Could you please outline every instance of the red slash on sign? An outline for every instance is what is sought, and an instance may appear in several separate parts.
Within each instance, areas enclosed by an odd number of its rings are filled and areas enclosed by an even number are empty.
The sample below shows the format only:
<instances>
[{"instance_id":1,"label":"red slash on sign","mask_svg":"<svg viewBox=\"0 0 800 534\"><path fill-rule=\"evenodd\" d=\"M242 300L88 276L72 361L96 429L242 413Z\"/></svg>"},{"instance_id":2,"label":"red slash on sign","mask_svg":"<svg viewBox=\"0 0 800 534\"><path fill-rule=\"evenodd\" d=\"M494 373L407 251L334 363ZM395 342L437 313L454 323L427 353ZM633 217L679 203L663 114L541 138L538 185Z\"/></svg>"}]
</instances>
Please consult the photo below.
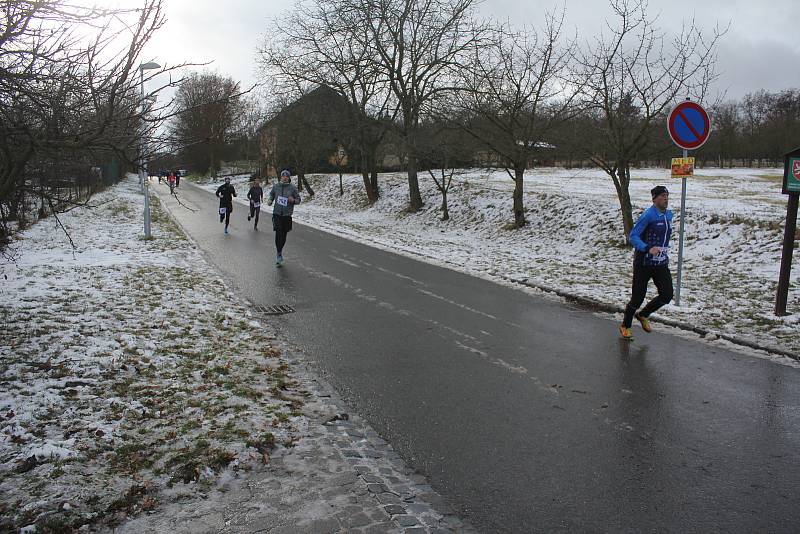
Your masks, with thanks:
<instances>
[{"instance_id":1,"label":"red slash on sign","mask_svg":"<svg viewBox=\"0 0 800 534\"><path fill-rule=\"evenodd\" d=\"M710 119L704 108L696 103L688 100L678 104L669 114L667 123L669 134L673 141L681 148L688 150L694 150L703 145L708 138L711 127Z\"/></svg>"},{"instance_id":2,"label":"red slash on sign","mask_svg":"<svg viewBox=\"0 0 800 534\"><path fill-rule=\"evenodd\" d=\"M795 179L800 180L800 160L794 160L793 163L793 167L792 172Z\"/></svg>"}]
</instances>

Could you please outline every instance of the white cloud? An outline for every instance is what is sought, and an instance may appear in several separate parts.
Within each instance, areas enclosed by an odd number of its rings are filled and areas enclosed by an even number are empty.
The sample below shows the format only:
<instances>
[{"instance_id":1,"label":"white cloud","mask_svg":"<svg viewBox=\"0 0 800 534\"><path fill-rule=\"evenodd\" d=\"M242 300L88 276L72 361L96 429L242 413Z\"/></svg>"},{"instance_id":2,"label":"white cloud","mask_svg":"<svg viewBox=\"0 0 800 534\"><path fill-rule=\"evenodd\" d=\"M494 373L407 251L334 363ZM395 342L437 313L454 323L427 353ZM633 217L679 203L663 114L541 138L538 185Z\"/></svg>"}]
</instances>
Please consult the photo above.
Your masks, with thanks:
<instances>
[{"instance_id":1,"label":"white cloud","mask_svg":"<svg viewBox=\"0 0 800 534\"><path fill-rule=\"evenodd\" d=\"M800 17L800 3L795 0L771 0L759 3L742 0L708 0L701 3L694 0L650 0L650 14L659 15L660 26L666 31L678 30L683 21L692 19L709 34L716 24L731 27L719 47L719 70L722 74L717 88L733 99L762 88L774 91L800 86L800 75L792 66L800 64L800 41L793 26ZM200 62L212 61L209 69L241 81L244 87L257 81L255 57L258 44L265 33L280 30L272 25L274 17L293 6L294 0L229 0L223 3L215 0L165 0L164 7L168 22L154 37L145 54L144 60L154 59L163 64L176 64L187 61ZM566 28L577 30L582 41L589 40L600 31L611 12L606 0L574 0L566 2ZM543 0L535 4L516 0L489 0L480 5L480 14L541 26L544 11L563 5L555 0ZM115 4L140 5L141 1L117 0Z\"/></svg>"}]
</instances>

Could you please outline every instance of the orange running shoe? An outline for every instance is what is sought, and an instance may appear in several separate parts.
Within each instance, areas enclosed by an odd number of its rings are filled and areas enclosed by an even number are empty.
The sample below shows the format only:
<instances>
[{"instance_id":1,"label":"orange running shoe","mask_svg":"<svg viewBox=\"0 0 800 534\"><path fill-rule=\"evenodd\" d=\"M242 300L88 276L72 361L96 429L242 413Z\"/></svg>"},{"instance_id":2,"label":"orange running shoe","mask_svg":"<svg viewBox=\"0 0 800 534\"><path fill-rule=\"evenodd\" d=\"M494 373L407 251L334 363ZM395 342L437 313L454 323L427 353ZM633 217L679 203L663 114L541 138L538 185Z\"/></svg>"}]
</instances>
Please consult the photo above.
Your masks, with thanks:
<instances>
[{"instance_id":1,"label":"orange running shoe","mask_svg":"<svg viewBox=\"0 0 800 534\"><path fill-rule=\"evenodd\" d=\"M624 325L620 325L619 330L620 334L623 339L631 340L633 339L633 335L630 328L625 327Z\"/></svg>"},{"instance_id":2,"label":"orange running shoe","mask_svg":"<svg viewBox=\"0 0 800 534\"><path fill-rule=\"evenodd\" d=\"M638 314L635 314L635 318L640 322L642 328L646 333L650 333L652 330L652 328L648 319L648 318L642 316Z\"/></svg>"}]
</instances>

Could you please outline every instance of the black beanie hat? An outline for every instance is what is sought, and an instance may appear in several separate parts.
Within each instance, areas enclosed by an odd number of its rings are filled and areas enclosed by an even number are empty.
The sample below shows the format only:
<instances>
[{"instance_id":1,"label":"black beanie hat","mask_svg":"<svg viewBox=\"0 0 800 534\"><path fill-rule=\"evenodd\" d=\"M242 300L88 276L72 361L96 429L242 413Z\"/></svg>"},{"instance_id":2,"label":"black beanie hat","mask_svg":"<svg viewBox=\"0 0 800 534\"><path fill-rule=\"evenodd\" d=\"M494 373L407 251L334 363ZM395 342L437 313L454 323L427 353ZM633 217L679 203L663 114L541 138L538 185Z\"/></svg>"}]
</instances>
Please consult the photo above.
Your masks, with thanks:
<instances>
[{"instance_id":1,"label":"black beanie hat","mask_svg":"<svg viewBox=\"0 0 800 534\"><path fill-rule=\"evenodd\" d=\"M664 193L668 193L668 191L666 187L659 185L651 189L651 195L653 199Z\"/></svg>"}]
</instances>

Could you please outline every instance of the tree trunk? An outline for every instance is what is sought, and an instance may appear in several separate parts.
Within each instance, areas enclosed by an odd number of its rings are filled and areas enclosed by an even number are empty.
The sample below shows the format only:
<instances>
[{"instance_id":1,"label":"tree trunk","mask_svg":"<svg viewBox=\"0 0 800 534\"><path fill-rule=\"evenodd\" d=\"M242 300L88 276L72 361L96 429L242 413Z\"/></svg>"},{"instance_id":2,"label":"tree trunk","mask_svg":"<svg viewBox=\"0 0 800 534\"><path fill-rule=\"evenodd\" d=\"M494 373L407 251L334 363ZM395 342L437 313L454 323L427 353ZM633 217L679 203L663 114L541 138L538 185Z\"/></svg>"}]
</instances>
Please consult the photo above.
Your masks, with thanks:
<instances>
[{"instance_id":1,"label":"tree trunk","mask_svg":"<svg viewBox=\"0 0 800 534\"><path fill-rule=\"evenodd\" d=\"M310 184L305 177L305 173L303 172L299 172L298 175L298 181L303 183L305 187L305 188L308 192L309 197L313 197L315 193Z\"/></svg>"},{"instance_id":2,"label":"tree trunk","mask_svg":"<svg viewBox=\"0 0 800 534\"><path fill-rule=\"evenodd\" d=\"M372 204L377 200L375 197L374 192L371 185L368 171L366 169L362 171L362 178L369 203Z\"/></svg>"},{"instance_id":3,"label":"tree trunk","mask_svg":"<svg viewBox=\"0 0 800 534\"><path fill-rule=\"evenodd\" d=\"M339 176L339 181L340 197L343 196L343 187L342 174L340 171Z\"/></svg>"},{"instance_id":4,"label":"tree trunk","mask_svg":"<svg viewBox=\"0 0 800 534\"><path fill-rule=\"evenodd\" d=\"M372 193L376 201L380 198L380 191L378 183L378 173L377 150L377 145L372 147L368 160L368 168L370 175L369 181Z\"/></svg>"},{"instance_id":5,"label":"tree trunk","mask_svg":"<svg viewBox=\"0 0 800 534\"><path fill-rule=\"evenodd\" d=\"M630 245L630 233L633 228L632 208L629 190L629 166L625 163L621 163L617 169L617 175L614 180L621 211L625 243Z\"/></svg>"},{"instance_id":6,"label":"tree trunk","mask_svg":"<svg viewBox=\"0 0 800 534\"><path fill-rule=\"evenodd\" d=\"M370 173L370 183L374 195L376 200L380 197L380 191L378 183L378 172L377 168L373 167Z\"/></svg>"},{"instance_id":7,"label":"tree trunk","mask_svg":"<svg viewBox=\"0 0 800 534\"><path fill-rule=\"evenodd\" d=\"M216 177L218 169L217 168L215 150L214 143L212 142L209 147L209 165L212 176Z\"/></svg>"},{"instance_id":8,"label":"tree trunk","mask_svg":"<svg viewBox=\"0 0 800 534\"><path fill-rule=\"evenodd\" d=\"M38 215L38 219L44 219L47 215L46 211L45 196L45 191L44 180L40 177L39 183L40 205Z\"/></svg>"},{"instance_id":9,"label":"tree trunk","mask_svg":"<svg viewBox=\"0 0 800 534\"><path fill-rule=\"evenodd\" d=\"M445 221L449 220L449 214L447 198L447 189L443 188L441 189L442 199L442 204L441 208L443 213L442 220Z\"/></svg>"},{"instance_id":10,"label":"tree trunk","mask_svg":"<svg viewBox=\"0 0 800 534\"><path fill-rule=\"evenodd\" d=\"M525 165L520 164L515 166L515 176L514 178L515 186L513 194L513 202L514 224L515 228L522 228L526 223L523 200L523 190Z\"/></svg>"},{"instance_id":11,"label":"tree trunk","mask_svg":"<svg viewBox=\"0 0 800 534\"><path fill-rule=\"evenodd\" d=\"M407 135L407 149L408 165L409 203L408 212L414 213L420 210L423 205L420 192L417 170L418 163L417 159L416 138L415 133L411 132Z\"/></svg>"},{"instance_id":12,"label":"tree trunk","mask_svg":"<svg viewBox=\"0 0 800 534\"><path fill-rule=\"evenodd\" d=\"M362 168L361 172L366 194L367 194L369 204L373 204L378 200L377 190L370 179L370 171L374 168L374 164L368 156L362 156Z\"/></svg>"}]
</instances>

